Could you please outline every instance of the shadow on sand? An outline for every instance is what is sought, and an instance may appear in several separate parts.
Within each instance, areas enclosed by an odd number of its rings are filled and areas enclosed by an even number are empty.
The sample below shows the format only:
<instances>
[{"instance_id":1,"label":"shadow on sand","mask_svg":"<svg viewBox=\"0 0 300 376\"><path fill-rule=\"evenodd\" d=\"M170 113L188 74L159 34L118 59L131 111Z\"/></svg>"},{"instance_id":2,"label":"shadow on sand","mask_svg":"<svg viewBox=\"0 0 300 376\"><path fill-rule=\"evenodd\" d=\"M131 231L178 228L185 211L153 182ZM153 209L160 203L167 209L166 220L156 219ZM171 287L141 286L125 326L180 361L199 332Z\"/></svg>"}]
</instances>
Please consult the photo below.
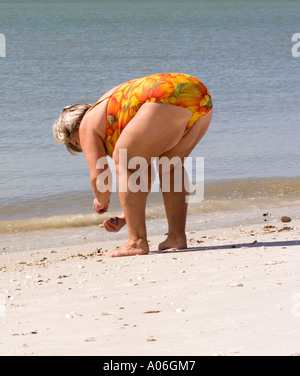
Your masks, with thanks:
<instances>
[{"instance_id":1,"label":"shadow on sand","mask_svg":"<svg viewBox=\"0 0 300 376\"><path fill-rule=\"evenodd\" d=\"M257 242L255 241L251 243L245 243L231 244L223 245L209 246L191 247L186 249L174 250L176 249L171 249L159 251L160 250L150 251L149 255L150 254L175 253L192 252L198 252L216 250L228 250L241 248L245 247L249 248L268 247L281 247L300 246L300 240L296 240L292 241L285 241L263 242ZM300 247L299 250L300 252Z\"/></svg>"}]
</instances>

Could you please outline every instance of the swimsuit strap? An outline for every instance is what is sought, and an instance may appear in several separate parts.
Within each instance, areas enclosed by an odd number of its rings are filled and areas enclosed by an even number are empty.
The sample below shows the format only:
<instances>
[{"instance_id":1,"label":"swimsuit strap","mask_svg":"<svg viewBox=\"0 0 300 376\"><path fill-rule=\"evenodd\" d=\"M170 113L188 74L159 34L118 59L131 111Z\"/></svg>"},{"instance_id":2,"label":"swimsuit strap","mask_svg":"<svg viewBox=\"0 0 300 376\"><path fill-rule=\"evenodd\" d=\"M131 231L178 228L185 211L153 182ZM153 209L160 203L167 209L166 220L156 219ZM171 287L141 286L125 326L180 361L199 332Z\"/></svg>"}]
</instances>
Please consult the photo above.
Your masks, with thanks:
<instances>
[{"instance_id":1,"label":"swimsuit strap","mask_svg":"<svg viewBox=\"0 0 300 376\"><path fill-rule=\"evenodd\" d=\"M85 113L83 117L90 111L105 100L110 98L112 96L107 96L109 97L106 97L103 99L97 102L88 109Z\"/></svg>"}]
</instances>

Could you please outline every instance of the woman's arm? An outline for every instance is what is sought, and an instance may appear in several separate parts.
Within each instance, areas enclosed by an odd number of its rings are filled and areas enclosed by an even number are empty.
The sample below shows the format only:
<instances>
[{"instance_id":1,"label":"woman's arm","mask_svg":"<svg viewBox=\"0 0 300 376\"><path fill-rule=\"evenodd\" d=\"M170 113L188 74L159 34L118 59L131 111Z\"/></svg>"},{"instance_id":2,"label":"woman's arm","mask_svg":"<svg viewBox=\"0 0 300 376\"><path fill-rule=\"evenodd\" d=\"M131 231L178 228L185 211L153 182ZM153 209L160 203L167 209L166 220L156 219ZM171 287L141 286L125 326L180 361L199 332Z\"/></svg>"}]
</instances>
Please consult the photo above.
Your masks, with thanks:
<instances>
[{"instance_id":1,"label":"woman's arm","mask_svg":"<svg viewBox=\"0 0 300 376\"><path fill-rule=\"evenodd\" d=\"M101 206L102 210L108 203L110 198L111 192L111 171L110 171L106 156L106 151L103 140L95 129L85 126L85 123L83 122L80 127L80 144L83 151L85 155L90 171L90 179L92 188L99 205L96 205L98 210L94 210L99 212Z\"/></svg>"}]
</instances>

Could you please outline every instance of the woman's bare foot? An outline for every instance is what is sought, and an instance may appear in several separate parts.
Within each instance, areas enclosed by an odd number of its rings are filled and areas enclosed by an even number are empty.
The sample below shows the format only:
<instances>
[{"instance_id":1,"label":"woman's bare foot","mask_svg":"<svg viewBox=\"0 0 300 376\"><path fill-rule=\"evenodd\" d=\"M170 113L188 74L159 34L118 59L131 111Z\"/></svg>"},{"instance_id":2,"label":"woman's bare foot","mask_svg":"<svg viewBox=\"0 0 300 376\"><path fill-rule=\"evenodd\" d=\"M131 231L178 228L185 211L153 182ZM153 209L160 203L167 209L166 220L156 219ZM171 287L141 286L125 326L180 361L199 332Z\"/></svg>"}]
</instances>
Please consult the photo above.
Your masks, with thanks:
<instances>
[{"instance_id":1,"label":"woman's bare foot","mask_svg":"<svg viewBox=\"0 0 300 376\"><path fill-rule=\"evenodd\" d=\"M129 240L128 242L121 246L113 250L108 252L106 255L108 257L118 257L127 256L144 255L149 253L149 246L147 241L141 240L137 241L133 241Z\"/></svg>"},{"instance_id":2,"label":"woman's bare foot","mask_svg":"<svg viewBox=\"0 0 300 376\"><path fill-rule=\"evenodd\" d=\"M160 250L164 250L172 248L181 249L186 249L187 247L186 235L180 236L174 236L168 235L167 239L163 242L159 244L158 249Z\"/></svg>"}]
</instances>

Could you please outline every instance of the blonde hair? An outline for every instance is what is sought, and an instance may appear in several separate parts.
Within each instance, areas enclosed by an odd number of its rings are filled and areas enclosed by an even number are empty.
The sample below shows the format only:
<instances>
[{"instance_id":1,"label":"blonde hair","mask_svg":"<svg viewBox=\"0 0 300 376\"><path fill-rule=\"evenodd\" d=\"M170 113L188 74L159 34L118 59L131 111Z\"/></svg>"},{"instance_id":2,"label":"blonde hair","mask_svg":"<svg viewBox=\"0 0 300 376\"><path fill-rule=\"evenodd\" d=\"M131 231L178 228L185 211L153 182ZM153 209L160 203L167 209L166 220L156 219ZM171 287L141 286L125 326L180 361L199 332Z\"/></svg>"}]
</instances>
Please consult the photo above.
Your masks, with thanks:
<instances>
[{"instance_id":1,"label":"blonde hair","mask_svg":"<svg viewBox=\"0 0 300 376\"><path fill-rule=\"evenodd\" d=\"M65 145L71 154L75 154L78 152L82 152L81 146L76 146L71 143L71 139L72 135L79 129L80 123L84 115L91 106L90 104L84 103L76 104L69 106L64 107L59 117L53 126L53 135L57 142L57 143Z\"/></svg>"}]
</instances>

